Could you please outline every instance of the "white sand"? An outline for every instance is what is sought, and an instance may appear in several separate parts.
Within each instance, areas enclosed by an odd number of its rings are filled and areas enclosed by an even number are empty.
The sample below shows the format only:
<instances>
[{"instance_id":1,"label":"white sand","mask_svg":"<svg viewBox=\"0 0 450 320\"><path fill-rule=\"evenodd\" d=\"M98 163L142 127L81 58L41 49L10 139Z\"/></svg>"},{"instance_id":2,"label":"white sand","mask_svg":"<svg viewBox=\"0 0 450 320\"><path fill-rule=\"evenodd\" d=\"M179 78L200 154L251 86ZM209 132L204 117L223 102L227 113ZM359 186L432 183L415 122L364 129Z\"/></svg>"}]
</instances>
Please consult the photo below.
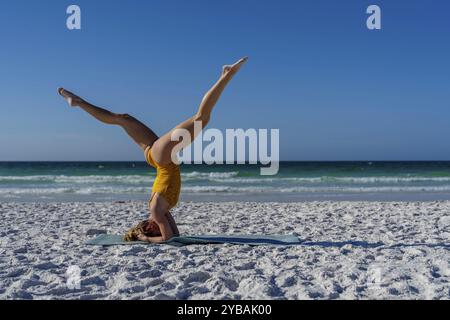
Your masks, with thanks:
<instances>
[{"instance_id":1,"label":"white sand","mask_svg":"<svg viewBox=\"0 0 450 320\"><path fill-rule=\"evenodd\" d=\"M450 202L407 203L355 202L257 203L183 203L173 212L183 234L296 234L309 242L293 247L213 245L189 246L180 248L162 245L143 245L111 247L107 248L87 246L83 243L99 230L106 230L110 233L123 233L129 226L146 217L146 204L142 202L120 203L68 203L60 204L30 203L26 204L0 203L1 228L0 233L0 299L224 299L232 298L239 299L402 299L407 298L450 299ZM70 289L66 284L74 265L81 270L81 284L79 289ZM370 247L381 241L383 246Z\"/></svg>"}]
</instances>

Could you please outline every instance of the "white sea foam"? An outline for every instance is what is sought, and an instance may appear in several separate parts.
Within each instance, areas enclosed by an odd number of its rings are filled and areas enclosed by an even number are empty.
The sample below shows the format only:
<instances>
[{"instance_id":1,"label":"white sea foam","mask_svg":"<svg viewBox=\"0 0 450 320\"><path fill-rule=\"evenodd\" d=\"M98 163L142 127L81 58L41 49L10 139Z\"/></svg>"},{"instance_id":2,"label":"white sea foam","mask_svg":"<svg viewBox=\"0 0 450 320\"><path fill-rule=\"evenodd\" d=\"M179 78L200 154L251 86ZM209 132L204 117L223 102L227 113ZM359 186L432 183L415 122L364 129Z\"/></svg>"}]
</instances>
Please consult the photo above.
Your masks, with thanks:
<instances>
[{"instance_id":1,"label":"white sea foam","mask_svg":"<svg viewBox=\"0 0 450 320\"><path fill-rule=\"evenodd\" d=\"M450 182L450 177L436 177L414 176L394 176L390 177L384 176L378 177L322 177L321 180L324 181L331 181L351 183L395 183L416 182Z\"/></svg>"},{"instance_id":2,"label":"white sea foam","mask_svg":"<svg viewBox=\"0 0 450 320\"><path fill-rule=\"evenodd\" d=\"M212 178L208 180L213 181L227 183L245 183L249 184L254 183L263 183L286 182L310 184L328 183L343 184L386 184L427 183L439 183L450 182L450 177L338 177L324 176L322 177L283 177L269 178L261 177L251 178L253 177L246 178L242 177L230 178Z\"/></svg>"},{"instance_id":3,"label":"white sea foam","mask_svg":"<svg viewBox=\"0 0 450 320\"><path fill-rule=\"evenodd\" d=\"M241 194L250 193L373 193L382 192L386 193L395 192L450 192L450 186L402 186L370 187L292 187L258 186L250 186L246 187L240 186L227 186L223 185L213 186L192 186L186 185L182 187L182 192L191 193L237 193ZM43 195L66 194L81 194L85 195L104 194L145 194L151 192L151 186L134 186L130 187L122 186L92 186L88 187L61 187L29 188L0 188L0 197L4 197L12 195Z\"/></svg>"},{"instance_id":4,"label":"white sea foam","mask_svg":"<svg viewBox=\"0 0 450 320\"><path fill-rule=\"evenodd\" d=\"M303 187L281 188L276 189L278 192L287 193L287 192L292 193L317 192L357 193L366 193L387 192L385 193L394 192L450 192L450 185L446 185L444 186L389 186L367 187L343 187L339 186L333 187Z\"/></svg>"},{"instance_id":5,"label":"white sea foam","mask_svg":"<svg viewBox=\"0 0 450 320\"><path fill-rule=\"evenodd\" d=\"M66 194L83 194L87 195L92 194L124 194L145 193L149 193L152 189L149 187L82 187L80 188L58 187L48 188L0 188L0 196L9 195L43 195Z\"/></svg>"},{"instance_id":6,"label":"white sea foam","mask_svg":"<svg viewBox=\"0 0 450 320\"><path fill-rule=\"evenodd\" d=\"M193 172L182 174L182 177L189 179L222 179L229 178L237 176L240 173L236 171L232 172L203 172L193 171Z\"/></svg>"},{"instance_id":7,"label":"white sea foam","mask_svg":"<svg viewBox=\"0 0 450 320\"><path fill-rule=\"evenodd\" d=\"M106 175L95 175L79 176L57 175L35 175L33 176L0 176L0 182L8 182L10 181L15 182L19 181L24 182L42 182L65 183L76 183L80 184L87 183L104 183L108 182L113 183L121 183L125 184L130 183L146 183L154 181L154 176L146 175L120 175L116 176Z\"/></svg>"},{"instance_id":8,"label":"white sea foam","mask_svg":"<svg viewBox=\"0 0 450 320\"><path fill-rule=\"evenodd\" d=\"M32 182L75 183L79 184L88 183L110 183L133 184L154 182L153 181L155 177L155 172L152 172L147 175L90 175L80 176L58 175L41 175L19 176L0 176L0 183L15 182ZM222 179L231 178L237 176L240 172L210 172L206 173L194 171L189 173L182 173L182 178L187 181L192 180L201 180Z\"/></svg>"},{"instance_id":9,"label":"white sea foam","mask_svg":"<svg viewBox=\"0 0 450 320\"><path fill-rule=\"evenodd\" d=\"M195 171L182 174L183 185L182 192L189 194L274 194L278 193L289 194L351 193L359 194L376 193L441 193L450 192L450 177L416 176L399 176L335 177L331 176L305 177L285 176L281 175L276 177L242 176L239 171L225 172L205 172ZM61 175L0 176L0 199L15 198L27 198L27 196L37 196L41 197L50 196L54 198L63 197L67 195L92 195L93 200L98 195L107 196L126 195L143 195L151 193L151 188L155 178L154 171L147 174L125 175L87 175L83 176Z\"/></svg>"},{"instance_id":10,"label":"white sea foam","mask_svg":"<svg viewBox=\"0 0 450 320\"><path fill-rule=\"evenodd\" d=\"M386 176L350 177L335 177L331 176L311 177L285 177L281 176L275 177L262 177L258 176L252 177L239 177L239 172L201 172L195 171L188 173L182 173L183 180L188 181L202 180L229 183L253 183L258 184L262 182L286 182L309 183L347 183L359 184L394 183L434 182L439 183L450 182L450 177L403 176L394 176L390 177ZM154 172L147 175L92 175L80 176L58 175L43 175L21 176L0 176L0 183L28 182L65 183L85 184L100 183L133 184L144 184L153 183L155 176Z\"/></svg>"}]
</instances>

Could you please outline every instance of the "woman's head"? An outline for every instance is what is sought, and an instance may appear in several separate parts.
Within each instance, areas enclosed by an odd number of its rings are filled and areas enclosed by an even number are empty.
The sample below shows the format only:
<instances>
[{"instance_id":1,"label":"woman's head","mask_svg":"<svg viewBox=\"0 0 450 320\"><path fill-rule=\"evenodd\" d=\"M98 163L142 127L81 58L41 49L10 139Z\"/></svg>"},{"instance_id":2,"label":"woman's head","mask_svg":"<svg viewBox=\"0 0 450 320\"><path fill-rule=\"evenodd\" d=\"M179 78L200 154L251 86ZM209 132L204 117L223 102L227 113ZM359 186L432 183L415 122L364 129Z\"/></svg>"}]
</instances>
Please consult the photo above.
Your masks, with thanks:
<instances>
[{"instance_id":1,"label":"woman's head","mask_svg":"<svg viewBox=\"0 0 450 320\"><path fill-rule=\"evenodd\" d=\"M134 227L127 231L127 232L124 237L125 242L126 241L139 241L138 237L139 235L143 235L149 237L156 237L161 236L161 233L158 225L152 220L146 220L139 223Z\"/></svg>"}]
</instances>

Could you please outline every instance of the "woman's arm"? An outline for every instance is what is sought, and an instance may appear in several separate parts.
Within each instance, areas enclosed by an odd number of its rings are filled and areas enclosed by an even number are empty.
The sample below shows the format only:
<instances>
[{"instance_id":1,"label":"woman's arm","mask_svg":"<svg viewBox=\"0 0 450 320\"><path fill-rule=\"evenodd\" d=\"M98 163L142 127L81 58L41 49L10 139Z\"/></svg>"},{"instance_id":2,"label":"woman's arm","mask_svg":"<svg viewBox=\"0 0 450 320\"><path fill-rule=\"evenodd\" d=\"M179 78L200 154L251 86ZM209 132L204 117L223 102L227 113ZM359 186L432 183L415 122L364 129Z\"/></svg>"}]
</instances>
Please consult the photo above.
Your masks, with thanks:
<instances>
[{"instance_id":1,"label":"woman's arm","mask_svg":"<svg viewBox=\"0 0 450 320\"><path fill-rule=\"evenodd\" d=\"M155 213L153 216L154 220L159 227L159 228L161 232L161 236L162 240L160 241L165 241L171 239L174 235L174 233L167 217L164 212L163 214L159 213Z\"/></svg>"},{"instance_id":2,"label":"woman's arm","mask_svg":"<svg viewBox=\"0 0 450 320\"><path fill-rule=\"evenodd\" d=\"M139 234L137 238L141 241L145 241L153 243L160 243L171 239L174 235L174 234L170 225L166 218L164 218L165 222L159 222L155 220L159 227L161 232L161 236L157 237L150 237L143 235L145 234Z\"/></svg>"},{"instance_id":3,"label":"woman's arm","mask_svg":"<svg viewBox=\"0 0 450 320\"><path fill-rule=\"evenodd\" d=\"M155 243L160 243L169 240L174 236L174 232L172 228L171 224L166 214L167 211L162 209L155 205L150 208L151 216L154 222L158 225L161 235L162 236L151 237L147 236L143 233L137 236L139 240L144 241Z\"/></svg>"},{"instance_id":4,"label":"woman's arm","mask_svg":"<svg viewBox=\"0 0 450 320\"><path fill-rule=\"evenodd\" d=\"M179 229L178 231L177 225L173 217L169 211L166 214L167 219L172 229L174 236L179 236L180 234Z\"/></svg>"},{"instance_id":5,"label":"woman's arm","mask_svg":"<svg viewBox=\"0 0 450 320\"><path fill-rule=\"evenodd\" d=\"M149 207L150 212L150 216L153 220L158 226L161 233L161 237L148 237L144 235L141 236L140 240L150 242L157 243L169 240L175 235L168 217L165 215L168 211L168 204L166 200L157 194L153 197Z\"/></svg>"},{"instance_id":6,"label":"woman's arm","mask_svg":"<svg viewBox=\"0 0 450 320\"><path fill-rule=\"evenodd\" d=\"M171 230L173 234L172 237L175 236L179 236L180 234L175 221L169 211L166 214L166 218L169 224ZM154 243L160 243L166 241L163 235L163 232L161 231L162 236L158 237L149 237L142 234L139 235L138 238L140 241L144 241ZM158 223L159 228L162 229L161 228Z\"/></svg>"},{"instance_id":7,"label":"woman's arm","mask_svg":"<svg viewBox=\"0 0 450 320\"><path fill-rule=\"evenodd\" d=\"M146 242L155 243L160 243L166 241L162 238L164 237L149 237L142 234L140 234L137 236L138 240Z\"/></svg>"},{"instance_id":8,"label":"woman's arm","mask_svg":"<svg viewBox=\"0 0 450 320\"><path fill-rule=\"evenodd\" d=\"M170 224L165 216L165 215L162 216L164 217L159 219L155 218L154 219L157 224L161 232L161 236L157 237L150 237L143 235L145 234L139 234L137 238L141 241L145 241L153 243L160 243L171 239L174 235ZM165 221L160 221L163 220Z\"/></svg>"}]
</instances>

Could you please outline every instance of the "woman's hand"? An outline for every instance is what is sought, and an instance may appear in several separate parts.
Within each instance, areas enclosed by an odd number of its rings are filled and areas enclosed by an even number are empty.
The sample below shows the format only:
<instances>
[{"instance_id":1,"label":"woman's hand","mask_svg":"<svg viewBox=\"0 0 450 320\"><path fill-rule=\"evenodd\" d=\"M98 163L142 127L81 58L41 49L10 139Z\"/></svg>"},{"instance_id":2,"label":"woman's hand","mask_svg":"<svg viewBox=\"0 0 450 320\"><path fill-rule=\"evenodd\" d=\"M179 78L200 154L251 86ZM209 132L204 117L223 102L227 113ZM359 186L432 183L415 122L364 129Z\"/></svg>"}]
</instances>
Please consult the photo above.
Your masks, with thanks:
<instances>
[{"instance_id":1,"label":"woman's hand","mask_svg":"<svg viewBox=\"0 0 450 320\"><path fill-rule=\"evenodd\" d=\"M138 240L146 242L155 243L161 243L167 241L162 237L151 237L145 236L145 235L141 233L142 234L137 235Z\"/></svg>"},{"instance_id":2,"label":"woman's hand","mask_svg":"<svg viewBox=\"0 0 450 320\"><path fill-rule=\"evenodd\" d=\"M147 242L149 237L145 236L145 235L141 233L137 235L137 239L140 241L142 241Z\"/></svg>"}]
</instances>

